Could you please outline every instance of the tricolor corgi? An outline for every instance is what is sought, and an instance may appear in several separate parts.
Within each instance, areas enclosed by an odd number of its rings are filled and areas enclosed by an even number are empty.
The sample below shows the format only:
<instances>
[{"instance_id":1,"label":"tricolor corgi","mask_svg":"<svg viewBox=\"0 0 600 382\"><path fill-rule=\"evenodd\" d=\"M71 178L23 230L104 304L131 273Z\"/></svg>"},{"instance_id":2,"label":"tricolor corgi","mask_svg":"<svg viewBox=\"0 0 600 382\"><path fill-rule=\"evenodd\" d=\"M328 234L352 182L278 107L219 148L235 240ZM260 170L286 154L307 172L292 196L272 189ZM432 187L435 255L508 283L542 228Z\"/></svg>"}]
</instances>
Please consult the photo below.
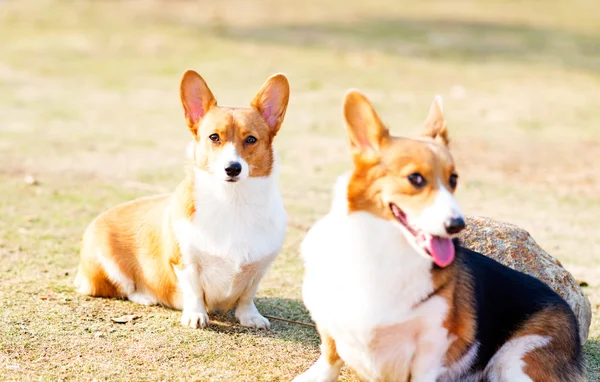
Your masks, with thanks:
<instances>
[{"instance_id":1,"label":"tricolor corgi","mask_svg":"<svg viewBox=\"0 0 600 382\"><path fill-rule=\"evenodd\" d=\"M229 310L235 307L235 315L241 324L248 327L269 328L269 321L260 314L253 301L259 282L282 247L286 226L286 215L277 184L278 167L273 141L282 124L289 99L289 85L285 75L278 74L268 79L247 108L220 107L203 78L194 71L187 71L181 80L180 95L188 126L194 138L188 150L190 159L186 177L172 194L141 198L106 211L93 220L84 234L76 285L80 293L95 296L124 298L146 305L159 304L183 311L182 324L193 328L204 327L209 324L208 312L216 309Z\"/></svg>"},{"instance_id":2,"label":"tricolor corgi","mask_svg":"<svg viewBox=\"0 0 600 382\"><path fill-rule=\"evenodd\" d=\"M357 91L351 91L345 96L344 115L349 135L354 167L351 173L338 181L331 211L311 228L302 244L301 251L305 264L303 298L321 336L321 356L309 370L297 377L295 381L336 381L344 361L362 380L403 382L442 381L540 381L585 381L581 363L579 330L574 314L566 302L541 281L513 270L478 253L460 247L454 238L465 226L465 219L453 195L459 177L448 147L448 135L440 98L436 96L426 121L423 136L413 139L391 136L366 98Z\"/></svg>"}]
</instances>

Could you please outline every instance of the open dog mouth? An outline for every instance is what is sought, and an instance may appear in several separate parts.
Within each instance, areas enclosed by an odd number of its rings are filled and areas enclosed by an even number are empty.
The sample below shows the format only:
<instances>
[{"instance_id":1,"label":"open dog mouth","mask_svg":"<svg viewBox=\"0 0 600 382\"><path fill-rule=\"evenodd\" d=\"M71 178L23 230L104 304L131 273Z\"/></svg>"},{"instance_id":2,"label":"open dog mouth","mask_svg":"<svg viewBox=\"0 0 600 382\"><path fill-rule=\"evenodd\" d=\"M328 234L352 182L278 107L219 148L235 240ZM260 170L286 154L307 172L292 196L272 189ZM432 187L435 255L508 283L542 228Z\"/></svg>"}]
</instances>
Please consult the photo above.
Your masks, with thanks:
<instances>
[{"instance_id":1,"label":"open dog mouth","mask_svg":"<svg viewBox=\"0 0 600 382\"><path fill-rule=\"evenodd\" d=\"M429 234L410 224L405 213L396 205L394 203L390 203L390 208L392 213L396 219L414 238L416 244L432 257L434 263L440 267L445 267L451 264L455 257L455 248L452 239Z\"/></svg>"}]
</instances>

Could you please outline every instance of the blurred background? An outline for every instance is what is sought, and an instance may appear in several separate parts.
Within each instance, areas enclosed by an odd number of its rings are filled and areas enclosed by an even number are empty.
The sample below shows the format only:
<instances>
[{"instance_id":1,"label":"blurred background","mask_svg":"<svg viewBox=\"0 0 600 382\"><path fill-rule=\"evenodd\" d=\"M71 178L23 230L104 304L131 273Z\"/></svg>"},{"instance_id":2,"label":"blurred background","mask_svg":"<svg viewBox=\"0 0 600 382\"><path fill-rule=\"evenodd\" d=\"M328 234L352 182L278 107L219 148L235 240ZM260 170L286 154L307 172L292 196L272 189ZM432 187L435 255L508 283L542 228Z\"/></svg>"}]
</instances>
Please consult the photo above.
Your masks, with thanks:
<instances>
[{"instance_id":1,"label":"blurred background","mask_svg":"<svg viewBox=\"0 0 600 382\"><path fill-rule=\"evenodd\" d=\"M283 71L289 78L292 94L286 120L276 140L282 166L280 183L290 222L285 248L261 287L262 309L308 319L299 300L302 267L296 251L307 228L328 210L333 181L350 166L341 114L342 95L349 88L358 88L370 98L384 122L398 135L417 133L435 94L441 94L460 175L458 198L466 213L508 221L526 229L578 279L586 281L595 317L586 351L591 381L600 376L600 233L600 8L597 0L442 0L398 1L386 0L120 1L0 0L0 321L0 378L27 379L39 376L82 379L101 378L252 380L289 380L316 359L318 340L312 331L280 325L270 334L249 333L224 318L223 329L194 333L179 328L178 314L161 308L144 308L122 301L90 299L75 295L72 286L81 234L94 215L111 206L139 196L171 191L183 177L184 150L191 136L185 125L177 88L183 71L193 68L204 77L221 105L246 106L270 74ZM115 327L108 317L135 311L145 315L134 324Z\"/></svg>"}]
</instances>

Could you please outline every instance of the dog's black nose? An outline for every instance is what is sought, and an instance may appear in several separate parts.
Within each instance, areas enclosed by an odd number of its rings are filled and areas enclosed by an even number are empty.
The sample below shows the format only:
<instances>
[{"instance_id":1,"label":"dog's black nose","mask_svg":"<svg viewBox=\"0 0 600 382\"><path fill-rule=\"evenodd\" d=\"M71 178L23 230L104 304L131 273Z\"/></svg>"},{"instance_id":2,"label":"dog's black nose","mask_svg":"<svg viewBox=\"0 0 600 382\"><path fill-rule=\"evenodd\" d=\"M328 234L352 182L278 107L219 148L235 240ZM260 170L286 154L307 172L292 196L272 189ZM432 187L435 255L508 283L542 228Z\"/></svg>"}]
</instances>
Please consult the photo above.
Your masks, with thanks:
<instances>
[{"instance_id":1,"label":"dog's black nose","mask_svg":"<svg viewBox=\"0 0 600 382\"><path fill-rule=\"evenodd\" d=\"M238 162L230 162L225 169L226 174L231 177L233 177L237 176L241 173L242 169L242 165Z\"/></svg>"},{"instance_id":2,"label":"dog's black nose","mask_svg":"<svg viewBox=\"0 0 600 382\"><path fill-rule=\"evenodd\" d=\"M451 218L447 220L444 224L446 232L449 234L454 234L458 233L464 229L465 227L465 222L463 218L461 217L457 217L459 218Z\"/></svg>"}]
</instances>

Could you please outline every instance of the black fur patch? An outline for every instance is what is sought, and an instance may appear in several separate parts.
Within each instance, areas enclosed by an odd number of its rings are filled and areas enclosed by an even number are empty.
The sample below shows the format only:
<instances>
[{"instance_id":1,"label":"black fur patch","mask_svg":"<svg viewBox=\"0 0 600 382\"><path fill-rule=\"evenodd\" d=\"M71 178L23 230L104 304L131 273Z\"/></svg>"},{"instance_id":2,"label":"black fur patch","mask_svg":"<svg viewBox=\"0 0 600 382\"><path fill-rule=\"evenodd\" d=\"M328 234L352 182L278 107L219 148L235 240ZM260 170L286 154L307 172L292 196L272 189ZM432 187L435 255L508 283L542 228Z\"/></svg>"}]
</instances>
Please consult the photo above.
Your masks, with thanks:
<instances>
[{"instance_id":1,"label":"black fur patch","mask_svg":"<svg viewBox=\"0 0 600 382\"><path fill-rule=\"evenodd\" d=\"M578 332L578 325L574 314L566 302L546 284L535 278L509 268L488 257L460 246L455 241L456 255L455 264L466 270L472 277L472 285L476 319L476 339L480 344L478 356L472 371L483 370L494 354L525 321L533 314L550 306L566 308L572 323L571 328ZM576 342L575 346L580 350L579 333L575 333Z\"/></svg>"}]
</instances>

